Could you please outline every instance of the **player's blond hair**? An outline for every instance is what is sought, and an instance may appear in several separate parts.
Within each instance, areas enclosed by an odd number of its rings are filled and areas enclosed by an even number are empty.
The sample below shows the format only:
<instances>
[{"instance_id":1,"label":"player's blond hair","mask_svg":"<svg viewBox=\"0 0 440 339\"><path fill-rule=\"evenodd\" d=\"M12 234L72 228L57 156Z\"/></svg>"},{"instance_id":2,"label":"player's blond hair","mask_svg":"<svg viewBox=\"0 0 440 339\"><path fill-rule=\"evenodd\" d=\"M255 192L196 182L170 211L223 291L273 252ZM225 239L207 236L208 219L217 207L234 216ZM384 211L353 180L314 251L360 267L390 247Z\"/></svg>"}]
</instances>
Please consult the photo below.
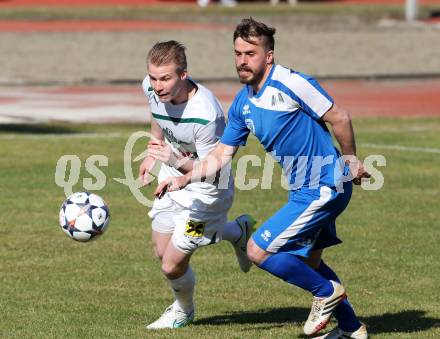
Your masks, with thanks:
<instances>
[{"instance_id":1,"label":"player's blond hair","mask_svg":"<svg viewBox=\"0 0 440 339\"><path fill-rule=\"evenodd\" d=\"M147 64L151 63L157 66L167 65L173 63L176 65L176 70L179 74L187 70L187 62L184 45L174 40L169 41L161 42L156 43L150 50L147 55Z\"/></svg>"}]
</instances>

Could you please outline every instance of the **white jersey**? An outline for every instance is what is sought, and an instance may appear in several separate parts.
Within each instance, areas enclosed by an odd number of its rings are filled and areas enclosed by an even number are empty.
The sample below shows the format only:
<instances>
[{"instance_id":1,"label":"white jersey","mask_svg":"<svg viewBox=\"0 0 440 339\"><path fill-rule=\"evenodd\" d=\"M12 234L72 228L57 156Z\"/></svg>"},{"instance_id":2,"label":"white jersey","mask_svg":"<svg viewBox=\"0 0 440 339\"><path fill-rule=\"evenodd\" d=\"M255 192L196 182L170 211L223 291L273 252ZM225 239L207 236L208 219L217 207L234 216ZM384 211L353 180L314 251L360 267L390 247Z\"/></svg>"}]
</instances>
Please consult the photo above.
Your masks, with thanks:
<instances>
[{"instance_id":1,"label":"white jersey","mask_svg":"<svg viewBox=\"0 0 440 339\"><path fill-rule=\"evenodd\" d=\"M175 105L170 102L162 103L154 92L147 75L142 84L143 90L149 101L152 117L162 129L165 139L175 153L186 156L190 155L195 159L200 160L206 157L209 153L218 143L225 128L225 117L220 104L212 92L205 87L191 80L197 87L196 93L187 102ZM193 210L210 210L214 211L229 209L232 203L233 193L233 182L231 173L229 173L229 181L227 188L219 189L216 185L199 182L190 184L183 190L168 193L173 201L184 207ZM162 163L158 178L159 183L170 176L179 176L183 174L176 169Z\"/></svg>"}]
</instances>

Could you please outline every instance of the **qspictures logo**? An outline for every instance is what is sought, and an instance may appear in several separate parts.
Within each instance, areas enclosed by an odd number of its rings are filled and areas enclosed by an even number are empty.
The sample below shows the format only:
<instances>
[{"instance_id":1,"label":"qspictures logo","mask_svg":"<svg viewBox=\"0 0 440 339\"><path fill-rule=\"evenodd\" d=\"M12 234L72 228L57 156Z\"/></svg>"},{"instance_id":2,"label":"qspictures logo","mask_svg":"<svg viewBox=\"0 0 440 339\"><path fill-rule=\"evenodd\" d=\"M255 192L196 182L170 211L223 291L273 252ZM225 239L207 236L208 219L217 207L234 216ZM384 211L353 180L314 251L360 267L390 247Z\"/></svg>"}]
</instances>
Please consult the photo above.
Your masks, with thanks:
<instances>
[{"instance_id":1,"label":"qspictures logo","mask_svg":"<svg viewBox=\"0 0 440 339\"><path fill-rule=\"evenodd\" d=\"M244 154L234 160L237 162L233 171L230 163L222 169L215 183L218 189L228 189L233 178L236 189L246 191L257 189L270 190L277 181L284 190L293 190L306 186L311 189L319 189L323 171L335 179L333 185L339 192L343 191L343 184L353 179L352 173L357 169L350 170L346 168L357 162L356 158L341 157L336 159L331 156L324 157L320 156L307 157L279 156L273 153L266 153L263 157L253 154ZM85 159L84 168L81 160L77 155L69 154L60 157L57 162L55 170L55 184L63 189L66 196L72 195L74 186L79 183L81 171L85 171L91 176L82 178L82 186L85 190L100 191L105 187L108 181L103 169L109 166L109 158L102 154L94 154ZM143 131L136 131L129 136L123 150L123 178L112 178L110 179L128 187L131 193L140 204L151 208L154 201L154 196L148 196L142 188L142 184L137 177L138 169L141 162L148 154L147 149L137 156L133 155L135 144L140 141L143 145L152 137L150 133ZM366 157L363 161L364 168L372 177L368 179L362 179L361 188L365 190L378 190L383 187L385 180L384 176L378 168L386 166L386 159L383 155L375 154ZM260 176L249 178L248 173L251 168L260 168ZM283 164L281 174L278 178L275 174L275 163ZM152 185L157 185L158 171L150 173ZM207 155L209 167L216 167L216 159ZM207 178L205 182L213 184L216 178Z\"/></svg>"}]
</instances>

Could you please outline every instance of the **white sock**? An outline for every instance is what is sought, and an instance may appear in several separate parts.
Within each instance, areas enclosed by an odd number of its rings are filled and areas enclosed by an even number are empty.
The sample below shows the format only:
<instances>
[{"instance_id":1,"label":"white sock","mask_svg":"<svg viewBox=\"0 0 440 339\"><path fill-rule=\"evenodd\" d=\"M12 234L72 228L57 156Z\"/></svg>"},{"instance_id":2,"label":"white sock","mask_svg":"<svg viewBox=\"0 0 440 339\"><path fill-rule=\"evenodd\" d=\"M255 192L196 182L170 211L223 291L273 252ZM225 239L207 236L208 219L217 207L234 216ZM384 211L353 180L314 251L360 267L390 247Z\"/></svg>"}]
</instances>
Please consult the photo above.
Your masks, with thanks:
<instances>
[{"instance_id":1,"label":"white sock","mask_svg":"<svg viewBox=\"0 0 440 339\"><path fill-rule=\"evenodd\" d=\"M194 308L194 301L193 299L195 283L195 276L190 266L185 274L181 277L173 280L169 280L174 295L176 299L176 306L178 307L186 313L192 312Z\"/></svg>"},{"instance_id":2,"label":"white sock","mask_svg":"<svg viewBox=\"0 0 440 339\"><path fill-rule=\"evenodd\" d=\"M242 234L241 228L238 225L236 220L229 222L224 226L222 235L222 239L226 240L232 243L233 244L238 240L239 240Z\"/></svg>"}]
</instances>

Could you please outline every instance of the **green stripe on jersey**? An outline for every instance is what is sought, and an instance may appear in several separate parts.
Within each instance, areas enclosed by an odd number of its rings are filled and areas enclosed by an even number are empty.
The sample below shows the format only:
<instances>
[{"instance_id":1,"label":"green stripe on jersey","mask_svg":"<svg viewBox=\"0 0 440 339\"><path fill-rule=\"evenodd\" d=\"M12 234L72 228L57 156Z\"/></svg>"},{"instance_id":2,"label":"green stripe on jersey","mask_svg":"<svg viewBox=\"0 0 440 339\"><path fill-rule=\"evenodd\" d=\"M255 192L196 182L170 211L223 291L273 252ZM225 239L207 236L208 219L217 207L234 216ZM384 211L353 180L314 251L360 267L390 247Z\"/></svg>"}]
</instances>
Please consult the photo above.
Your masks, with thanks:
<instances>
[{"instance_id":1,"label":"green stripe on jersey","mask_svg":"<svg viewBox=\"0 0 440 339\"><path fill-rule=\"evenodd\" d=\"M152 113L153 117L157 119L166 120L178 123L196 123L204 125L206 125L211 121L203 119L199 118L177 118L161 115L154 113Z\"/></svg>"}]
</instances>

